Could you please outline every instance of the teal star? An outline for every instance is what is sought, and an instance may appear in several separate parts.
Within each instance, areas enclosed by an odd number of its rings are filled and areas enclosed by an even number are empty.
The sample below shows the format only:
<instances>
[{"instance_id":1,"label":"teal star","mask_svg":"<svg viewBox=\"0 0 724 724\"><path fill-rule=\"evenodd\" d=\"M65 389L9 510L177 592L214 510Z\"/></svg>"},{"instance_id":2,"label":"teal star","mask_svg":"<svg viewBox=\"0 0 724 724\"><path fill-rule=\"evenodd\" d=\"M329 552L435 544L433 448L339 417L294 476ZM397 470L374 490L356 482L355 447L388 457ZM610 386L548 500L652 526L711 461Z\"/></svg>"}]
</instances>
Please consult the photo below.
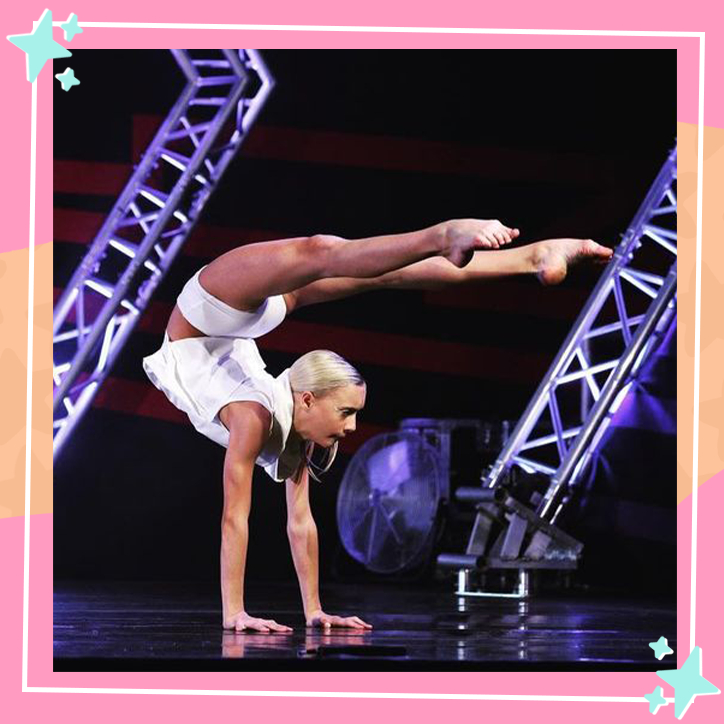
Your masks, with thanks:
<instances>
[{"instance_id":1,"label":"teal star","mask_svg":"<svg viewBox=\"0 0 724 724\"><path fill-rule=\"evenodd\" d=\"M666 699L661 695L663 690L661 686L656 686L654 691L649 694L644 695L644 698L649 701L649 710L651 714L656 714L661 706L669 705Z\"/></svg>"},{"instance_id":2,"label":"teal star","mask_svg":"<svg viewBox=\"0 0 724 724\"><path fill-rule=\"evenodd\" d=\"M675 688L675 716L679 719L684 715L696 696L701 695L719 694L720 690L702 676L701 648L696 645L681 669L656 671L657 676Z\"/></svg>"},{"instance_id":3,"label":"teal star","mask_svg":"<svg viewBox=\"0 0 724 724\"><path fill-rule=\"evenodd\" d=\"M75 35L83 33L83 29L78 24L77 14L71 13L67 21L59 26L64 30L64 38L66 42L72 41Z\"/></svg>"},{"instance_id":4,"label":"teal star","mask_svg":"<svg viewBox=\"0 0 724 724\"><path fill-rule=\"evenodd\" d=\"M46 61L53 58L69 57L73 54L52 39L52 12L46 8L32 33L28 34L12 35L7 36L8 41L26 52L27 81L34 82Z\"/></svg>"},{"instance_id":5,"label":"teal star","mask_svg":"<svg viewBox=\"0 0 724 724\"><path fill-rule=\"evenodd\" d=\"M668 641L666 637L661 636L658 641L654 642L648 644L654 651L656 658L660 660L666 655L674 653L673 651L668 645Z\"/></svg>"},{"instance_id":6,"label":"teal star","mask_svg":"<svg viewBox=\"0 0 724 724\"><path fill-rule=\"evenodd\" d=\"M75 77L73 69L69 67L67 67L64 72L65 73L55 75L56 78L61 81L62 89L67 92L70 88L76 85L80 85L80 81Z\"/></svg>"}]
</instances>

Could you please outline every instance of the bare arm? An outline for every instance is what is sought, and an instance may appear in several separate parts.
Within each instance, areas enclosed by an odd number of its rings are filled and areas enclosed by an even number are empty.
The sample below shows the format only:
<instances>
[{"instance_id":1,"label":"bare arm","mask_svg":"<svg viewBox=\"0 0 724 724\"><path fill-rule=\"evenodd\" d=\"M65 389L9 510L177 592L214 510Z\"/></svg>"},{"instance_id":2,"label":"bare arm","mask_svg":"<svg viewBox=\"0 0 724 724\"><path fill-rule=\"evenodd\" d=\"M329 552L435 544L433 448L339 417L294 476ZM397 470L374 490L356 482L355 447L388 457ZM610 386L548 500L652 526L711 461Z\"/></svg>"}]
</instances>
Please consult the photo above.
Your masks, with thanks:
<instances>
[{"instance_id":1,"label":"bare arm","mask_svg":"<svg viewBox=\"0 0 724 724\"><path fill-rule=\"evenodd\" d=\"M308 618L310 613L321 609L318 582L318 543L317 528L310 509L308 493L309 483L308 468L303 464L296 478L286 480L287 520L287 533L293 560L299 582L305 616Z\"/></svg>"},{"instance_id":2,"label":"bare arm","mask_svg":"<svg viewBox=\"0 0 724 724\"><path fill-rule=\"evenodd\" d=\"M277 630L292 630L271 620L257 619L249 616L244 607L244 578L248 539L248 519L251 507L251 491L254 464L265 443L269 433L270 413L260 404L253 402L240 402L235 404L230 419L230 440L225 459L223 476L224 492L220 561L221 573L221 591L224 628L240 630L251 628L262 631Z\"/></svg>"},{"instance_id":3,"label":"bare arm","mask_svg":"<svg viewBox=\"0 0 724 724\"><path fill-rule=\"evenodd\" d=\"M292 555L299 582L306 622L308 626L336 626L365 629L372 628L370 624L355 616L344 617L327 614L322 610L319 593L318 558L318 541L317 528L312 516L309 500L309 474L306 465L302 465L297 475L286 481L287 521L287 531Z\"/></svg>"}]
</instances>

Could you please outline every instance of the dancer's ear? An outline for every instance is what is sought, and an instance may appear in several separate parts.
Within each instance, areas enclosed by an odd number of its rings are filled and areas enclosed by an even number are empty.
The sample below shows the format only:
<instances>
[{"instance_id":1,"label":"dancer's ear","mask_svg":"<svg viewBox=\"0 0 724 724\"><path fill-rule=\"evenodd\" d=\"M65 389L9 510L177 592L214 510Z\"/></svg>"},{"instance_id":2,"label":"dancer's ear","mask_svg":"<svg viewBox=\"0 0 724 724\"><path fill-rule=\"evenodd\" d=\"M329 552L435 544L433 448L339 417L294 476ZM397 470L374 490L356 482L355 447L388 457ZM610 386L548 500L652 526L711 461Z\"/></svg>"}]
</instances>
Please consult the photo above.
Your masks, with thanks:
<instances>
[{"instance_id":1,"label":"dancer's ear","mask_svg":"<svg viewBox=\"0 0 724 724\"><path fill-rule=\"evenodd\" d=\"M315 396L313 392L309 391L305 391L301 393L301 401L305 408L310 408L313 400Z\"/></svg>"}]
</instances>

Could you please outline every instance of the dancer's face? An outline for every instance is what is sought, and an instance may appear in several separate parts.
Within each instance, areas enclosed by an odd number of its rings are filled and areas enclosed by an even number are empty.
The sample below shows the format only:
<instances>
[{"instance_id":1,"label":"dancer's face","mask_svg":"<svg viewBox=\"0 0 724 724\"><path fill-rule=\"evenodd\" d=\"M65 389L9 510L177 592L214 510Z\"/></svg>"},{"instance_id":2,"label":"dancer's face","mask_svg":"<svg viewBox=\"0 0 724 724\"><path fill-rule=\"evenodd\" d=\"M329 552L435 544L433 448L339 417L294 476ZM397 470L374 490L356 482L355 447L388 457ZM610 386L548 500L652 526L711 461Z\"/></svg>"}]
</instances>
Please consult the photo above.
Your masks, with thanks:
<instances>
[{"instance_id":1,"label":"dancer's face","mask_svg":"<svg viewBox=\"0 0 724 724\"><path fill-rule=\"evenodd\" d=\"M366 386L349 384L319 395L309 392L295 393L295 428L304 439L312 441L324 448L330 448L336 440L355 431L357 413L364 407L366 399Z\"/></svg>"}]
</instances>

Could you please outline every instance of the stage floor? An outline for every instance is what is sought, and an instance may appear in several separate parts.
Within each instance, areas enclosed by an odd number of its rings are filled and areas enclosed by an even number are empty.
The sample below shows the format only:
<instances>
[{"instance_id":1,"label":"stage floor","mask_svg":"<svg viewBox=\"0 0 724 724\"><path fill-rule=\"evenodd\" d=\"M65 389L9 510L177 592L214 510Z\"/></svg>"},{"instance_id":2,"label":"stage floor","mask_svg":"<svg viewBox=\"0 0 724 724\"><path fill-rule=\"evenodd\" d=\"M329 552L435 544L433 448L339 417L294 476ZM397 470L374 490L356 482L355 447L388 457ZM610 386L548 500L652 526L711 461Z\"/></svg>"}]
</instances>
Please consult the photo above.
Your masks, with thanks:
<instances>
[{"instance_id":1,"label":"stage floor","mask_svg":"<svg viewBox=\"0 0 724 724\"><path fill-rule=\"evenodd\" d=\"M652 671L677 668L675 654L658 661L648 644L664 636L676 652L676 603L668 601L574 592L517 599L458 597L448 588L431 589L401 584L331 584L322 586L322 600L325 612L342 615L357 615L373 625L372 631L334 629L329 633L305 627L297 585L248 583L247 601L249 613L294 627L293 633L236 633L222 631L219 592L207 585L174 583L55 582L54 599L54 671L236 670L359 670L469 670L486 671L523 670Z\"/></svg>"}]
</instances>

